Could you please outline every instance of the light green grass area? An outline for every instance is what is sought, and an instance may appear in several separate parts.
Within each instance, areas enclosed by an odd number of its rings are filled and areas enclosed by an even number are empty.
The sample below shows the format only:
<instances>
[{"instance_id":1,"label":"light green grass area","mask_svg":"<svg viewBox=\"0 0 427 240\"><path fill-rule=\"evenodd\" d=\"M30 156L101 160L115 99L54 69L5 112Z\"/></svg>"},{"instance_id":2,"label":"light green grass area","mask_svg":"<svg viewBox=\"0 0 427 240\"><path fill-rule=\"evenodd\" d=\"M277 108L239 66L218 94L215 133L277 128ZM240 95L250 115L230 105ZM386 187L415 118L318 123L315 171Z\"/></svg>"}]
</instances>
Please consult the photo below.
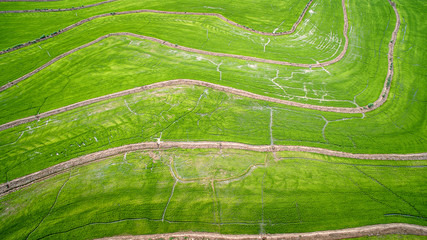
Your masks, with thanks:
<instances>
[{"instance_id":1,"label":"light green grass area","mask_svg":"<svg viewBox=\"0 0 427 240\"><path fill-rule=\"evenodd\" d=\"M376 42L371 40L381 31L372 31L373 36L366 36L360 46L352 44L344 60L325 68L312 69L282 66L195 54L177 50L131 37L111 37L99 43L68 56L32 77L0 94L0 108L4 114L0 118L2 123L46 111L90 98L156 82L180 78L187 78L211 82L278 98L312 104L330 106L349 107L364 106L378 98L385 79L387 64L386 56L380 58L380 53L387 53L387 45L380 43L389 41L391 28L379 22L377 28L388 27ZM4 55L3 69L17 69L5 73L19 76L23 74L21 67L15 68L9 64L22 65L20 58L33 66L38 60L28 61L30 52L36 51L44 57L61 54L50 47L62 38L75 43L79 41L79 35L72 32L66 33L50 40L52 44L43 42L37 45ZM351 29L350 33L351 41L361 38ZM355 55L367 53L362 57L368 62L356 61ZM376 48L380 51L364 51L364 48ZM383 3L382 7L389 12L391 7ZM355 4L348 9L364 7ZM49 92L49 97L39 92ZM138 20L126 21L127 25ZM363 29L354 27L362 34ZM13 61L6 61L11 58L17 59ZM157 14L150 14L159 17L164 17ZM352 12L348 11L352 20ZM394 15L390 15L392 23ZM130 15L120 17L135 17ZM361 16L360 21L365 24ZM261 44L258 49L262 51Z\"/></svg>"},{"instance_id":2,"label":"light green grass area","mask_svg":"<svg viewBox=\"0 0 427 240\"><path fill-rule=\"evenodd\" d=\"M16 29L14 33L21 33L20 37L40 36L32 34L38 33L39 35L49 33L58 30L53 26L58 26L64 28L69 25L80 20L99 14L124 11L146 9L182 12L195 12L218 13L235 22L256 30L268 32L282 32L290 30L301 14L309 0L300 1L294 0L281 1L279 0L264 1L250 0L246 1L244 5L238 3L225 0L210 1L206 0L193 1L189 0L182 0L178 1L174 0L161 1L151 0L138 1L128 0L120 0L113 2L89 8L57 14L53 13L20 13L19 15L7 14L4 15L5 19L18 18L25 22L26 17L31 16L40 16L37 22L28 21L32 27L38 26L38 29L33 29L32 33L23 33ZM76 7L101 2L103 0L88 0L70 1L65 1L37 3L21 2L0 2L0 10L21 10L42 9L46 8L51 9ZM58 16L62 19L54 24L48 21ZM318 5L327 1L315 0L312 5ZM12 22L12 24L20 25L19 22ZM19 44L25 39L20 39ZM330 12L335 9L329 9ZM28 37L27 41L32 39Z\"/></svg>"},{"instance_id":3,"label":"light green grass area","mask_svg":"<svg viewBox=\"0 0 427 240\"><path fill-rule=\"evenodd\" d=\"M344 114L320 112L285 106L251 99L197 86L176 86L151 90L97 103L62 113L36 122L32 122L8 129L0 132L0 163L1 182L17 178L78 156L114 147L141 142L154 142L160 137L162 141L219 141L238 142L256 145L262 144L295 145L310 146L357 153L412 153L425 151L425 125L407 125L410 131L395 127L395 122L386 113L381 115L367 114L365 118L360 114L356 114L350 119ZM418 132L420 126L422 132ZM379 128L378 124L384 127Z\"/></svg>"},{"instance_id":4,"label":"light green grass area","mask_svg":"<svg viewBox=\"0 0 427 240\"><path fill-rule=\"evenodd\" d=\"M275 37L259 35L231 25L213 16L170 15L166 14L146 13L110 16L93 20L69 31L61 34L53 38L31 46L3 55L0 70L21 66L15 71L8 71L7 75L2 75L0 82L3 84L25 74L47 62L54 57L109 33L120 32L130 32L155 37L180 45L208 51L227 53L293 62L304 63L312 63L328 61L338 56L344 46L344 38L342 33L343 25L343 12L335 9L342 9L339 1L330 2L326 2L318 5L312 9L326 14L308 14L297 30L295 34ZM7 24L0 29L0 33L4 32L4 38L0 38L0 49L14 46L14 45L39 38L44 34L50 34L59 30L56 24L53 28L34 35L34 31L23 28L35 21L33 15L0 14L0 19ZM60 21L61 17L71 13L42 13L47 15L56 14L55 21ZM48 16L40 16L41 21L52 21ZM14 22L24 25L19 27L15 26ZM45 22L44 26L50 26L49 22ZM12 32L15 33L9 37L5 37ZM33 35L26 37L27 33ZM29 22L27 25L22 22ZM389 7L384 4L383 7Z\"/></svg>"},{"instance_id":5,"label":"light green grass area","mask_svg":"<svg viewBox=\"0 0 427 240\"><path fill-rule=\"evenodd\" d=\"M272 233L303 232L354 227L377 223L404 222L424 225L427 209L423 201L426 191L426 161L404 162L343 159L307 153L281 152L276 154L276 158L270 153L257 153L240 150L176 150L141 152L131 152L84 166L77 167L21 190L0 198L1 219L0 232L2 239L53 239L85 239L122 234L144 234L183 231L213 231L223 233ZM251 172L246 170L257 163ZM180 178L174 178L176 173Z\"/></svg>"},{"instance_id":6,"label":"light green grass area","mask_svg":"<svg viewBox=\"0 0 427 240\"><path fill-rule=\"evenodd\" d=\"M60 9L69 8L74 8L105 1L106 0L58 0L60 1L56 1L38 2L37 1L31 2L27 1L7 2L0 2L0 8L2 11L19 10L23 10L46 9L57 9L62 8Z\"/></svg>"}]
</instances>

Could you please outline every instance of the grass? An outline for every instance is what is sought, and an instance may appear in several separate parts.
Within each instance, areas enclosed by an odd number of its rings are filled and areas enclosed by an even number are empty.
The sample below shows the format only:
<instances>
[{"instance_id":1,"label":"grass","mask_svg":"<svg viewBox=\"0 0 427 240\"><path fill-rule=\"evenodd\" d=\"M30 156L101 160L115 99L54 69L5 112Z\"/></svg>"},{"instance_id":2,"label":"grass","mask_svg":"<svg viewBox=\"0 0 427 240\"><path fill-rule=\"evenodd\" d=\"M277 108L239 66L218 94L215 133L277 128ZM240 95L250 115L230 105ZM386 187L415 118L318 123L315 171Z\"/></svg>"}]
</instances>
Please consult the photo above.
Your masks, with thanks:
<instances>
[{"instance_id":1,"label":"grass","mask_svg":"<svg viewBox=\"0 0 427 240\"><path fill-rule=\"evenodd\" d=\"M338 158L306 153L281 152L276 155L233 150L175 150L170 151L138 152L121 155L70 170L0 198L0 238L5 239L84 239L125 234L159 233L191 230L226 233L269 233L302 232L353 227L382 223L401 222L426 226L426 183L425 161L370 161ZM420 23L425 22L425 2L396 1L402 23L395 48L394 75L388 100L382 107L366 114L338 114L297 108L250 99L197 86L179 86L156 89L101 102L9 129L0 132L0 184L82 155L132 143L161 141L225 141L261 145L277 144L310 146L355 153L413 153L426 152L427 122L425 70L425 27ZM0 94L0 124L88 99L152 83L179 78L190 78L229 86L263 95L326 106L353 107L353 101L361 106L374 102L379 95L386 77L388 44L395 21L394 12L387 1L367 2L346 1L349 19L349 49L342 61L322 69L307 69L266 64L187 53L130 37L111 37L62 59L39 73ZM268 38L235 28L214 17L149 14L116 15L92 21L49 40L0 56L0 84L7 83L40 66L56 56L108 33L126 31L157 37L181 45L206 50L301 62L328 61L342 46L342 14L339 1L316 0L295 35L272 38L264 53L263 45ZM278 31L289 29L307 2L297 1L272 1L270 8L251 0L244 6L221 1L210 3L200 1L177 5L170 1L144 1L144 5L128 0L121 0L92 8L70 12L48 13L0 14L0 48L6 48L56 31L77 21L100 13L147 8L178 11L217 12L245 26L271 32L283 21L283 8L291 13ZM12 3L0 3L2 9L38 8L43 3ZM66 7L77 2L62 1L45 4L47 8ZM184 181L179 182L174 179L171 169ZM278 74L276 81L286 93L271 80Z\"/></svg>"},{"instance_id":2,"label":"grass","mask_svg":"<svg viewBox=\"0 0 427 240\"><path fill-rule=\"evenodd\" d=\"M3 56L4 63L0 69L7 68L11 66L20 66L20 72L10 72L6 75L2 75L1 82L5 83L25 74L48 61L52 58L106 34L114 32L130 32L159 38L183 46L209 51L229 53L294 62L315 63L314 58L325 61L335 58L341 51L344 45L344 40L342 35L343 19L343 12L333 10L341 7L341 3L333 2L317 6L319 12L328 12L327 17L319 14L308 14L304 24L299 27L298 34L284 36L270 37L271 41L264 52L263 44L267 43L269 37L249 32L230 25L216 17L210 16L171 15L147 13L124 15L117 15L96 19L83 25L45 41ZM36 34L32 30L20 27L15 31L15 22L27 26L34 22L34 16L0 14L0 16L7 25L0 29L0 33L4 32L5 36L0 42L0 49L11 47L17 44L37 39L44 34L48 35L63 28L56 25L52 28ZM65 19L57 19L72 13L57 13L56 20L64 23ZM41 16L41 21L53 21L48 17ZM327 20L333 22L333 25L323 23ZM5 35L11 32L15 33L9 37ZM45 22L44 26L49 26L49 22ZM319 47L327 43L328 47Z\"/></svg>"},{"instance_id":3,"label":"grass","mask_svg":"<svg viewBox=\"0 0 427 240\"><path fill-rule=\"evenodd\" d=\"M48 24L43 25L43 19L38 19L38 21L33 23L29 22L32 26L42 26L37 30L31 29L33 33L23 33L16 29L14 33L20 33L22 38L18 40L19 44L26 37L40 37L35 33L44 34L44 31L55 30L56 25L63 28L75 22L98 14L125 11L130 10L151 9L167 11L219 13L232 20L250 28L256 29L261 31L272 32L277 28L277 32L281 32L290 30L293 24L296 22L309 0L303 1L290 0L286 1L274 0L267 2L262 2L254 0L249 0L243 5L223 0L213 2L208 0L195 1L185 0L181 1L171 0L161 2L153 0L149 0L142 2L137 2L130 0L122 0L90 8L57 14L53 13L33 13L7 14L2 15L7 19L18 17L25 21L28 16L43 16ZM2 10L13 10L51 8L51 9L64 8L75 6L88 5L92 3L101 2L100 0L81 0L77 1L65 1L42 3L31 3L1 2L0 6ZM62 19L54 24L49 20L59 16ZM13 23L25 27L17 22Z\"/></svg>"},{"instance_id":4,"label":"grass","mask_svg":"<svg viewBox=\"0 0 427 240\"><path fill-rule=\"evenodd\" d=\"M129 37L112 37L86 49L80 51L56 63L1 95L2 101L3 122L35 114L86 99L154 82L178 78L190 78L222 84L269 96L293 100L305 103L346 107L355 107L353 100L357 94L356 103L362 106L375 100L378 96L384 81L386 64L386 58L379 58L377 52L362 51L357 47L350 47L349 55L341 62L326 68L334 74L330 76L322 69L317 69L310 72L302 68L276 66L201 55L172 50L166 47ZM18 56L21 52L6 53L5 58L21 59L32 64L40 60L32 60L28 51L37 51L42 56L38 59L48 58L47 50L51 56L56 55L48 43L41 43L42 47L24 48L25 58ZM370 53L364 57L373 61L380 60L380 67L372 63L354 62L353 51ZM69 37L61 35L48 41L56 43L62 38L74 43L79 41L79 35L72 30ZM3 67L9 69L23 69L8 65L12 63L22 66L23 62L19 61L4 61ZM279 72L276 82L284 88L285 92L270 81L276 76L278 70ZM373 37L369 36L364 39L367 47L375 42L371 41ZM222 77L220 81L216 65L223 62L220 68ZM369 87L365 89L367 78L373 78L372 82L368 81ZM24 74L13 71L6 71L7 74ZM382 41L387 41L389 34L384 34ZM48 91L52 93L47 96L39 91ZM67 99L57 100L61 95L66 95ZM105 87L93 88L100 85L101 79ZM387 51L384 43L381 51ZM351 91L341 91L341 89L351 89ZM371 71L377 71L373 77ZM348 71L349 64L353 70ZM322 82L316 79L327 79ZM126 23L133 22L131 18ZM118 83L117 78L123 79Z\"/></svg>"},{"instance_id":5,"label":"grass","mask_svg":"<svg viewBox=\"0 0 427 240\"><path fill-rule=\"evenodd\" d=\"M277 153L278 160L274 160L272 153L256 153L238 150L176 150L131 153L114 157L70 170L21 190L0 198L2 213L0 235L4 239L17 239L26 237L31 232L29 239L49 239L92 238L122 234L144 234L183 231L213 231L223 233L270 233L303 232L361 226L371 224L393 222L406 222L424 225L426 220L418 218L408 218L386 215L393 213L425 216L427 210L422 197L427 190L423 183L425 174L425 161L411 162L371 161L344 159L313 154L289 152ZM177 183L172 194L172 188L175 181L170 172L171 158L178 174L185 180ZM239 176L253 163L267 164L256 169L248 175ZM235 177L235 182L220 182L217 172L228 172L223 177ZM194 172L203 173L207 180L194 180ZM216 179L213 189L209 179ZM263 218L265 225L261 226Z\"/></svg>"},{"instance_id":6,"label":"grass","mask_svg":"<svg viewBox=\"0 0 427 240\"><path fill-rule=\"evenodd\" d=\"M272 136L274 144L311 146L356 153L401 153L422 152L426 149L423 135L416 130L416 126L408 125L414 132L395 127L394 118L388 119L386 114L373 117L369 113L363 120L361 113L353 119L346 119L346 114L322 113L244 98L202 87L190 86L177 86L151 90L90 105L59 114L48 118L14 127L0 132L0 141L1 183L45 168L72 158L101 150L139 142L153 142L160 137L162 141L225 141L270 145ZM270 132L270 111L273 111L273 120ZM380 121L384 128L377 128ZM331 121L325 126L326 122L323 118ZM405 141L396 141L396 139L405 139ZM378 138L379 133L384 137Z\"/></svg>"}]
</instances>

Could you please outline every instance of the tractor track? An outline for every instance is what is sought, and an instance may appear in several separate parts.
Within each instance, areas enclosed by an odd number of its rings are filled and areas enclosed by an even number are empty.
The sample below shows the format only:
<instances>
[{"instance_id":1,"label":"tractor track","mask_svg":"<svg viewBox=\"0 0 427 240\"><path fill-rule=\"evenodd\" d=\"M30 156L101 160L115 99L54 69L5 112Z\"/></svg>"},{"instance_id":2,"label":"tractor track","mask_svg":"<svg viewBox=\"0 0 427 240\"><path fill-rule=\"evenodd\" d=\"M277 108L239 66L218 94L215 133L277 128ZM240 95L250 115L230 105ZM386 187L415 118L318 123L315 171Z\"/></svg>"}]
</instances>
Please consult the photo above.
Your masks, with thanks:
<instances>
[{"instance_id":1,"label":"tractor track","mask_svg":"<svg viewBox=\"0 0 427 240\"><path fill-rule=\"evenodd\" d=\"M359 159L376 160L422 160L427 159L427 153L401 154L357 154L331 150L314 147L300 146L276 145L251 145L233 142L214 142L207 141L203 142L147 142L131 144L113 148L89 154L72 159L39 171L7 182L0 185L0 196L4 195L22 188L36 182L74 167L86 164L120 154L133 151L144 150L164 150L177 148L186 149L236 149L261 152L277 152L282 151L305 152L314 153L338 157Z\"/></svg>"}]
</instances>

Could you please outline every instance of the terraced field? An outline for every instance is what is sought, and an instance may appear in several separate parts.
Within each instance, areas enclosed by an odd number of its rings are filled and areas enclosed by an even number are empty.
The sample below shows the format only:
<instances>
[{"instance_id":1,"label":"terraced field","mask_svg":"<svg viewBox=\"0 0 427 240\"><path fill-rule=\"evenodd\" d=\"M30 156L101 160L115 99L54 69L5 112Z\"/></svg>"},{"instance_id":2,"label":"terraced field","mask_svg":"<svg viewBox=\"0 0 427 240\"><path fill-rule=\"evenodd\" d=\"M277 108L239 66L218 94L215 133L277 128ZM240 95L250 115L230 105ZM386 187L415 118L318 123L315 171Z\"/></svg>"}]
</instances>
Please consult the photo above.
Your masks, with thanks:
<instances>
[{"instance_id":1,"label":"terraced field","mask_svg":"<svg viewBox=\"0 0 427 240\"><path fill-rule=\"evenodd\" d=\"M138 239L160 238L287 239L347 238L373 235L408 234L416 238L427 235L427 98L425 40L426 4L422 1L283 0L263 1L156 1L150 0L0 1L0 125L0 239L92 239L97 238L126 239L136 234Z\"/></svg>"}]
</instances>

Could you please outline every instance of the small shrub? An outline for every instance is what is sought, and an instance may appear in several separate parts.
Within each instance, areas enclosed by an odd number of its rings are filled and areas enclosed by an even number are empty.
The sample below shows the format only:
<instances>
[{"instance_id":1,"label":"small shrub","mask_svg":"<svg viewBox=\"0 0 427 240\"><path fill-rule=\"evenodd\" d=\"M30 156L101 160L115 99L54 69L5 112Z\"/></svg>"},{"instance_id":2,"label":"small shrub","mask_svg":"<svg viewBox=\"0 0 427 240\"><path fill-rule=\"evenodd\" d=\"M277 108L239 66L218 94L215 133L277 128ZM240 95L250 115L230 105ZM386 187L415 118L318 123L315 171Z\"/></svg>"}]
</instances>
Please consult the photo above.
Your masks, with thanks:
<instances>
[{"instance_id":1,"label":"small shrub","mask_svg":"<svg viewBox=\"0 0 427 240\"><path fill-rule=\"evenodd\" d=\"M375 105L373 103L369 103L368 106L368 108L371 108Z\"/></svg>"},{"instance_id":2,"label":"small shrub","mask_svg":"<svg viewBox=\"0 0 427 240\"><path fill-rule=\"evenodd\" d=\"M387 82L386 87L389 88L391 83L391 77L390 75L387 79Z\"/></svg>"}]
</instances>

